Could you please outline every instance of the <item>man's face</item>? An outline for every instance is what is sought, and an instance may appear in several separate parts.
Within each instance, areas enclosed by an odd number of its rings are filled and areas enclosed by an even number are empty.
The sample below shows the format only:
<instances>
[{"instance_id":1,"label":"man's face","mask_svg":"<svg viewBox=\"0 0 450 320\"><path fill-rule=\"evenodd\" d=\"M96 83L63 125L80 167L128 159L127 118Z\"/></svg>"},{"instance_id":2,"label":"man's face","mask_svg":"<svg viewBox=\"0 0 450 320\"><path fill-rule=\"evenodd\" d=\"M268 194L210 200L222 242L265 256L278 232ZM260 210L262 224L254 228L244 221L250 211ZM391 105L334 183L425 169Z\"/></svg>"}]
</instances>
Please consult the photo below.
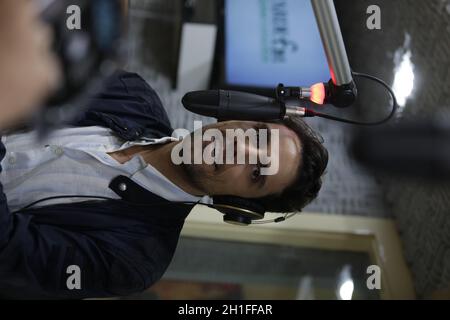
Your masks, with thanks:
<instances>
[{"instance_id":1,"label":"man's face","mask_svg":"<svg viewBox=\"0 0 450 320\"><path fill-rule=\"evenodd\" d=\"M185 143L190 140L189 145L191 152L190 156L192 161L181 164L196 187L208 195L231 195L249 198L256 198L279 193L291 184L296 179L300 162L302 145L295 132L283 125L250 121L226 121L206 126L196 132L203 134L211 130L207 129L217 129L222 133L223 143L217 145L217 139L213 138L208 141L202 141L199 148L194 147L195 132L185 138L181 143ZM245 132L262 132L261 129L266 129L267 135L267 144L262 143L251 143L250 139L241 140L237 139L227 139L227 132L238 132L237 129L241 129ZM208 164L203 161L199 164L195 164L194 157L201 158L205 153L209 154L214 149L213 156L217 155L218 150L222 151L223 161L215 161L215 163ZM266 167L276 168L276 171L265 170L271 174L260 174ZM238 161L238 153L246 155L244 163ZM261 164L261 156L270 159L270 163ZM229 162L230 158L226 159L228 149L235 152L229 152L234 161ZM271 145L278 142L278 148ZM256 163L250 159L259 159ZM212 148L213 144L216 148Z\"/></svg>"}]
</instances>

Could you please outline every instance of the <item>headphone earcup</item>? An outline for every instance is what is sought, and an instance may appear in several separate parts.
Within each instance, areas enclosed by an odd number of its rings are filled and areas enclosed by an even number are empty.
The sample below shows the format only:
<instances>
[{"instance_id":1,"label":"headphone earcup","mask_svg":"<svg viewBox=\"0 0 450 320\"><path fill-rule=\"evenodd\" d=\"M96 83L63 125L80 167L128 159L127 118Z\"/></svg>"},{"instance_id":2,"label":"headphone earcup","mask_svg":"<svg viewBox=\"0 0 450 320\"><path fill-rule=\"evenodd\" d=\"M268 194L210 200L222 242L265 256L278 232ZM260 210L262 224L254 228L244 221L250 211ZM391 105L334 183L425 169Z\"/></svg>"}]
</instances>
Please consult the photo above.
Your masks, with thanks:
<instances>
[{"instance_id":1,"label":"headphone earcup","mask_svg":"<svg viewBox=\"0 0 450 320\"><path fill-rule=\"evenodd\" d=\"M256 201L234 196L213 196L213 207L219 211L225 214L224 219L225 222L233 223L233 221L237 224L245 225L251 223L251 220L256 220L263 219L264 217L265 210L264 206Z\"/></svg>"},{"instance_id":2,"label":"headphone earcup","mask_svg":"<svg viewBox=\"0 0 450 320\"><path fill-rule=\"evenodd\" d=\"M245 217L241 215L228 214L224 214L223 219L224 222L235 225L242 226L247 226L251 224L252 223L252 219Z\"/></svg>"}]
</instances>

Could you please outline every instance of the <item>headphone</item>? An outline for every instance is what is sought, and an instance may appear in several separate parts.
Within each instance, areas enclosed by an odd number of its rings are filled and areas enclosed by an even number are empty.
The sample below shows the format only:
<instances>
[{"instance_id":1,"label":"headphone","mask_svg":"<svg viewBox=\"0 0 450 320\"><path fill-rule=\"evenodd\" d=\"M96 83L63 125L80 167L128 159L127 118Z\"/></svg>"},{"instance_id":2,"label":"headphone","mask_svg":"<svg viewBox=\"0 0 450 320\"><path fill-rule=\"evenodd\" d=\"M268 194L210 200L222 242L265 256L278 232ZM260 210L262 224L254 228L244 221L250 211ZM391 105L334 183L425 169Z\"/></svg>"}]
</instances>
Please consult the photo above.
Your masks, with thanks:
<instances>
[{"instance_id":1,"label":"headphone","mask_svg":"<svg viewBox=\"0 0 450 320\"><path fill-rule=\"evenodd\" d=\"M296 212L286 213L282 216L272 219L268 219L264 220L266 209L260 202L235 196L230 196L226 195L220 196L212 196L213 203L211 204L199 201L195 202L171 202L169 201L157 203L145 203L144 199L148 199L148 195L149 191L139 185L126 176L119 175L110 182L109 187L123 199L116 199L102 196L80 195L66 195L47 197L33 202L14 212L17 212L28 209L37 204L48 200L66 198L83 198L107 200L124 202L134 206L141 206L146 207L178 205L202 205L207 206L216 210L223 214L223 221L230 224L241 226L246 226L254 224L279 223L296 215ZM142 200L141 202L131 199L124 199L126 190L130 192L127 195L131 194L134 199Z\"/></svg>"},{"instance_id":2,"label":"headphone","mask_svg":"<svg viewBox=\"0 0 450 320\"><path fill-rule=\"evenodd\" d=\"M224 214L223 221L230 224L242 226L246 226L252 224L279 223L296 215L296 213L286 213L282 216L274 219L267 220L263 220L265 215L266 209L261 203L255 200L252 200L235 196L213 196L213 204L209 206Z\"/></svg>"},{"instance_id":3,"label":"headphone","mask_svg":"<svg viewBox=\"0 0 450 320\"><path fill-rule=\"evenodd\" d=\"M213 196L213 208L224 214L223 218L224 222L237 225L249 225L254 221L263 219L265 215L265 207L260 203L256 201L243 198L235 196L223 196Z\"/></svg>"}]
</instances>

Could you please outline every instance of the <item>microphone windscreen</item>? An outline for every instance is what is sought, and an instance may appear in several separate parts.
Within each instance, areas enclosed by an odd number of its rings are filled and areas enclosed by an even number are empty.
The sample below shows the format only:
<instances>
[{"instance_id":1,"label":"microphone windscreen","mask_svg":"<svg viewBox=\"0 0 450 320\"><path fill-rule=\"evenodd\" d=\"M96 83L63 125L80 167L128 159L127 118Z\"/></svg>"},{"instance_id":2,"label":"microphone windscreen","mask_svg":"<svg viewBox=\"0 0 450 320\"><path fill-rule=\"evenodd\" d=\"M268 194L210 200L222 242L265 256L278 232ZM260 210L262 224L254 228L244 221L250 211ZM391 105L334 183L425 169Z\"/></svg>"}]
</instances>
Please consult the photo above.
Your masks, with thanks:
<instances>
[{"instance_id":1,"label":"microphone windscreen","mask_svg":"<svg viewBox=\"0 0 450 320\"><path fill-rule=\"evenodd\" d=\"M199 105L208 106L219 106L219 90L206 90L204 91L194 91L186 93L182 99L182 103L186 108L190 110L189 106L201 106Z\"/></svg>"}]
</instances>

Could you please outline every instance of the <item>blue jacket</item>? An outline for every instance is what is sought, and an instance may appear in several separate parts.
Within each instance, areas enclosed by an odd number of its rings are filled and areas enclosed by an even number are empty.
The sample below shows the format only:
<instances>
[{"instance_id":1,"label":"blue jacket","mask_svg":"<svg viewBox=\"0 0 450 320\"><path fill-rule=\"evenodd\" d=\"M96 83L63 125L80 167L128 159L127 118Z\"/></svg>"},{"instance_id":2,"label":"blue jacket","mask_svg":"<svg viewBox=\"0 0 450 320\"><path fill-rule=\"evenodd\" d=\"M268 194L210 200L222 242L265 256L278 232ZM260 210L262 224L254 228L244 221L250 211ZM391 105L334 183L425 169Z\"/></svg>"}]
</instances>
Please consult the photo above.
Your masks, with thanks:
<instances>
[{"instance_id":1,"label":"blue jacket","mask_svg":"<svg viewBox=\"0 0 450 320\"><path fill-rule=\"evenodd\" d=\"M172 259L183 223L193 206L173 204L133 184L124 177L117 177L111 186L124 200L93 201L54 205L12 213L8 209L6 196L0 183L0 297L13 298L64 298L74 299L96 297L120 296L143 291L160 279ZM119 136L126 140L133 140L142 136L151 137L171 136L173 130L160 100L152 88L137 74L119 72L110 78L101 94L92 99L90 106L73 124L79 126L99 125L110 128ZM72 283L74 272L70 267L76 265L80 271L81 289L68 289L67 280ZM130 187L125 191L119 191L116 185L122 181L128 182ZM0 161L5 155L5 147L0 142ZM149 205L143 206L143 201Z\"/></svg>"}]
</instances>

